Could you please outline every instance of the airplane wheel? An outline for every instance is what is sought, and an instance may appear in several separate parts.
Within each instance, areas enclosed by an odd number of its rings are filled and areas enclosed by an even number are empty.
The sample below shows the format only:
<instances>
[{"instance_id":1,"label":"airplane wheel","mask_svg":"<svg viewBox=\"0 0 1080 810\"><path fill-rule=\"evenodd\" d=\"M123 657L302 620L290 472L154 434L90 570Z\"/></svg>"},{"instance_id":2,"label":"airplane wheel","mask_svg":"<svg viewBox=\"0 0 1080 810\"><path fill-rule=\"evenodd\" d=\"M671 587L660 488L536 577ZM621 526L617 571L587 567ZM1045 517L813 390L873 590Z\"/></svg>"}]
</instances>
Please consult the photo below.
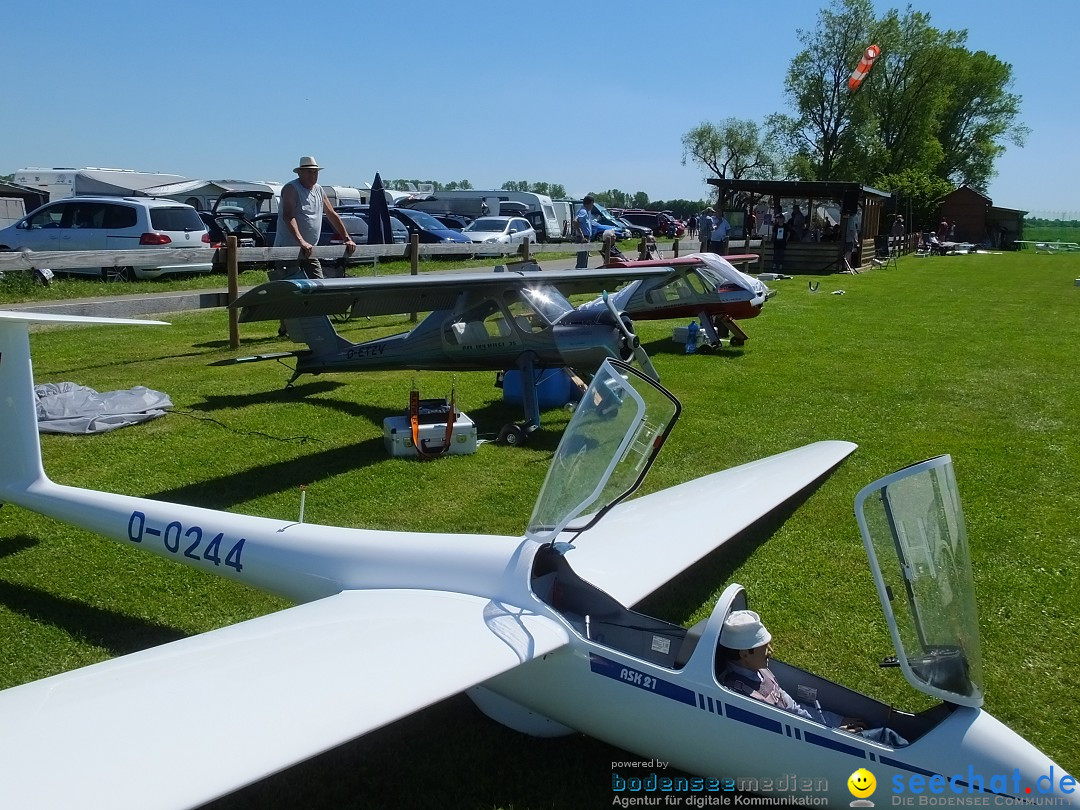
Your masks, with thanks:
<instances>
[{"instance_id":1,"label":"airplane wheel","mask_svg":"<svg viewBox=\"0 0 1080 810\"><path fill-rule=\"evenodd\" d=\"M729 341L732 346L739 347L745 345L745 340L740 338L734 337Z\"/></svg>"},{"instance_id":2,"label":"airplane wheel","mask_svg":"<svg viewBox=\"0 0 1080 810\"><path fill-rule=\"evenodd\" d=\"M510 446L518 446L524 444L526 440L526 433L518 424L507 424L501 430L497 440L498 444Z\"/></svg>"}]
</instances>

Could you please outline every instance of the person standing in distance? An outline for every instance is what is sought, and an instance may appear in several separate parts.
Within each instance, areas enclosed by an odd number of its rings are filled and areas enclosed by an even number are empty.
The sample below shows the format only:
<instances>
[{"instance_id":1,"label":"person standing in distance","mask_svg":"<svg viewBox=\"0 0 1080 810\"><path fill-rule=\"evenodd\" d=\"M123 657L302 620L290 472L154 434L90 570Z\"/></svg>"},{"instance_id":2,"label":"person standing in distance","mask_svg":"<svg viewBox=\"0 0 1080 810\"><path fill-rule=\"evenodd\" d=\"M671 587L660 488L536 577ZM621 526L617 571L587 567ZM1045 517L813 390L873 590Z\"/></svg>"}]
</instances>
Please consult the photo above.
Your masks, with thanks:
<instances>
[{"instance_id":1,"label":"person standing in distance","mask_svg":"<svg viewBox=\"0 0 1080 810\"><path fill-rule=\"evenodd\" d=\"M320 238L323 216L327 218L345 245L347 255L351 255L356 246L341 219L325 196L322 188L317 182L321 168L313 156L303 156L294 170L298 177L284 185L281 192L274 247L299 247L297 259L276 262L274 270L269 274L271 280L299 277L323 278L321 262L312 253Z\"/></svg>"},{"instance_id":2,"label":"person standing in distance","mask_svg":"<svg viewBox=\"0 0 1080 810\"><path fill-rule=\"evenodd\" d=\"M576 211L574 224L575 240L579 243L588 243L592 241L596 224L592 214L595 199L590 195L586 195L583 199L581 207ZM588 250L578 252L575 269L588 269Z\"/></svg>"}]
</instances>

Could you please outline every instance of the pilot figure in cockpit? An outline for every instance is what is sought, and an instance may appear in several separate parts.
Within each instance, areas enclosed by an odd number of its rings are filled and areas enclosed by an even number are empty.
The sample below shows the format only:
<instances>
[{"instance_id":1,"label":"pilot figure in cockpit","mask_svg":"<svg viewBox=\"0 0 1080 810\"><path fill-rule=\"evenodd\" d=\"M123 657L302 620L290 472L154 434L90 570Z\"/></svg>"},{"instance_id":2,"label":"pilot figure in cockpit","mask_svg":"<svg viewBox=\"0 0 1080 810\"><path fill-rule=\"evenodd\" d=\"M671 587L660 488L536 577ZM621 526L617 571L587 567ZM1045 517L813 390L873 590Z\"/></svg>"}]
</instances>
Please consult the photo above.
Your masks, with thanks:
<instances>
[{"instance_id":1,"label":"pilot figure in cockpit","mask_svg":"<svg viewBox=\"0 0 1080 810\"><path fill-rule=\"evenodd\" d=\"M818 706L810 707L796 701L782 689L768 666L771 636L756 612L748 610L731 611L725 620L721 631L717 653L717 666L718 680L727 688L785 710L806 719L862 736L895 747L907 746L908 742L893 730L886 728L868 729L866 722L857 718L846 717Z\"/></svg>"}]
</instances>

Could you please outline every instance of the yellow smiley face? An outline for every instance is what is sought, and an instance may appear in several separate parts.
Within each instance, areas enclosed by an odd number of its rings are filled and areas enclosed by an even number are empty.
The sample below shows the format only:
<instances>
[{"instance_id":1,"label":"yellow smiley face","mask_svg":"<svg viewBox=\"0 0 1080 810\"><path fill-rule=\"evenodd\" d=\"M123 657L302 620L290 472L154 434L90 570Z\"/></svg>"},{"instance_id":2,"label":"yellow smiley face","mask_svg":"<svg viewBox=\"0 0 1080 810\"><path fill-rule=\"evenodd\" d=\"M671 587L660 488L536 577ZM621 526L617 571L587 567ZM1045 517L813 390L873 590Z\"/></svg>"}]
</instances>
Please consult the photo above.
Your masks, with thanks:
<instances>
[{"instance_id":1,"label":"yellow smiley face","mask_svg":"<svg viewBox=\"0 0 1080 810\"><path fill-rule=\"evenodd\" d=\"M858 798L866 798L872 795L876 788L876 780L873 774L864 768L861 768L850 775L848 782L848 787L852 795Z\"/></svg>"}]
</instances>

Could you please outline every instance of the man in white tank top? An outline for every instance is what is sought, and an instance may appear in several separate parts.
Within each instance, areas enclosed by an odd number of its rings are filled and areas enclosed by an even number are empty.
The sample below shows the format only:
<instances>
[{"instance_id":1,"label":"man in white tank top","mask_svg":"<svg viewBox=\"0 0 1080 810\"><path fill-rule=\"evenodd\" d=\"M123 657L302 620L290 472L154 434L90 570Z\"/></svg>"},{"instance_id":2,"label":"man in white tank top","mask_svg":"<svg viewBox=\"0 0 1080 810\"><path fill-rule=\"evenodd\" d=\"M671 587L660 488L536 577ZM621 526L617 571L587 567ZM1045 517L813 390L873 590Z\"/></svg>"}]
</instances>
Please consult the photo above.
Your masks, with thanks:
<instances>
[{"instance_id":1,"label":"man in white tank top","mask_svg":"<svg viewBox=\"0 0 1080 810\"><path fill-rule=\"evenodd\" d=\"M282 187L274 247L299 247L297 259L288 261L279 261L270 275L272 280L301 276L312 278L323 278L320 260L311 253L319 241L324 214L346 246L346 255L350 255L356 247L339 215L335 211L318 183L318 174L321 169L314 157L304 156L294 170L298 177Z\"/></svg>"}]
</instances>

